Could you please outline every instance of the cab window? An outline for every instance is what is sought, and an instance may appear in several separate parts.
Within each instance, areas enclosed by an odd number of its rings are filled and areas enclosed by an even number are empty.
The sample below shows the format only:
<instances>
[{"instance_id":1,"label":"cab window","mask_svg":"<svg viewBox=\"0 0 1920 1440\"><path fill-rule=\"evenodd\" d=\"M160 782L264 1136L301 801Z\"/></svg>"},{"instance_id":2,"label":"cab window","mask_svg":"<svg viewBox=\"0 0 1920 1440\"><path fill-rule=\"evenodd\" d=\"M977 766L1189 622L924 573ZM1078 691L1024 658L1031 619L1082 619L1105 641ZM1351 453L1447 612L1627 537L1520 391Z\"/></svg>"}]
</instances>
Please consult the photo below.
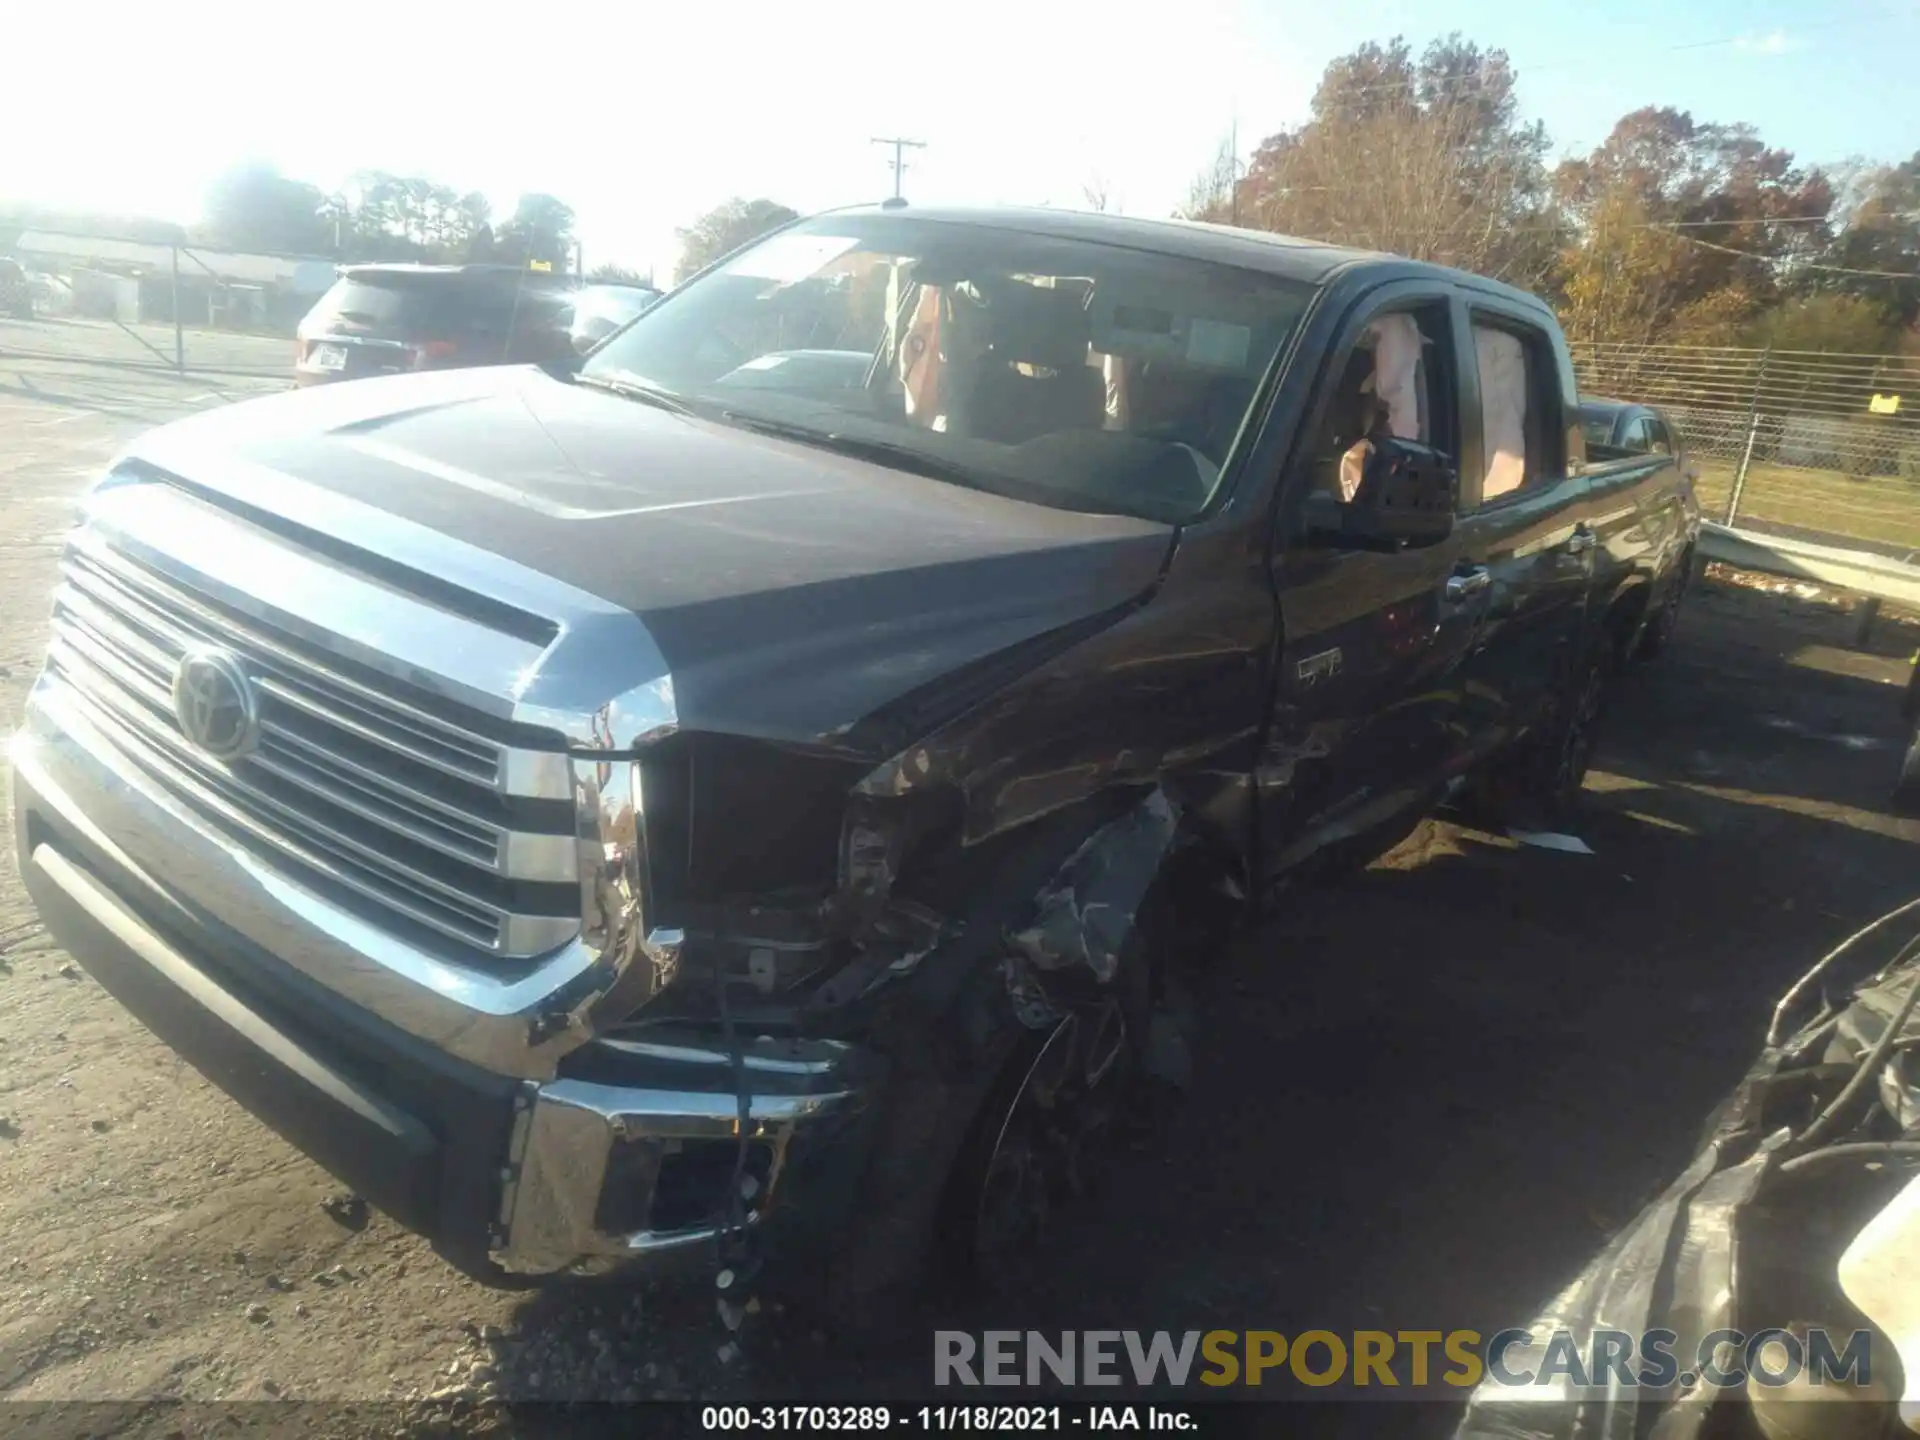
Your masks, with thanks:
<instances>
[{"instance_id":1,"label":"cab window","mask_svg":"<svg viewBox=\"0 0 1920 1440\"><path fill-rule=\"evenodd\" d=\"M1476 315L1472 324L1481 403L1484 471L1480 478L1480 503L1489 504L1555 479L1563 463L1551 421L1559 398L1551 351L1543 335L1534 327L1502 317Z\"/></svg>"},{"instance_id":2,"label":"cab window","mask_svg":"<svg viewBox=\"0 0 1920 1440\"><path fill-rule=\"evenodd\" d=\"M1338 369L1334 387L1323 409L1310 453L1311 487L1349 504L1356 496L1367 457L1379 439L1389 437L1432 446L1458 461L1457 399L1448 364L1450 331L1445 306L1436 304L1389 311L1374 317L1365 325Z\"/></svg>"}]
</instances>

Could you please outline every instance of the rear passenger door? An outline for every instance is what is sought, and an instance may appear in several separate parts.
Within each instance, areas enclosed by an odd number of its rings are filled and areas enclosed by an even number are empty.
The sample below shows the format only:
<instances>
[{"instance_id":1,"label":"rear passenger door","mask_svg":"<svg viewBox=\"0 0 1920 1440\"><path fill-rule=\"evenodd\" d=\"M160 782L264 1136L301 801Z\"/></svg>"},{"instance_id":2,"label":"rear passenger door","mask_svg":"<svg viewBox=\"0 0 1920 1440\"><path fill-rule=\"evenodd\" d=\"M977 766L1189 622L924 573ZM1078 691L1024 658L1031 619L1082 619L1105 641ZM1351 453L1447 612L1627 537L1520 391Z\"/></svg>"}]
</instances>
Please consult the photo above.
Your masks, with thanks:
<instances>
[{"instance_id":1,"label":"rear passenger door","mask_svg":"<svg viewBox=\"0 0 1920 1440\"><path fill-rule=\"evenodd\" d=\"M1535 724L1564 685L1582 629L1598 539L1583 514L1587 488L1574 463L1581 454L1571 375L1536 312L1498 296L1468 289L1462 296L1461 324L1473 343L1462 400L1466 423L1457 541L1464 570L1485 592L1485 609L1463 672L1454 763L1458 770L1473 765Z\"/></svg>"}]
</instances>

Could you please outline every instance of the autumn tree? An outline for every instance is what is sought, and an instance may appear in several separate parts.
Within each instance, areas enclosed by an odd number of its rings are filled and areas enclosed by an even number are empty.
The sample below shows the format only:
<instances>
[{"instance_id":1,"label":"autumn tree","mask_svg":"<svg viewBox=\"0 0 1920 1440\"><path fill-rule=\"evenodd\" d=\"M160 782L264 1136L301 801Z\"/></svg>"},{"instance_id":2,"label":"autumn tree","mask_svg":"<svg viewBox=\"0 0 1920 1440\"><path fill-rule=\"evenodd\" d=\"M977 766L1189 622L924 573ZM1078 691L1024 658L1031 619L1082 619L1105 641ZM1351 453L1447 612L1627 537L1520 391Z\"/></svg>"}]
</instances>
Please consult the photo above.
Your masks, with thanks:
<instances>
[{"instance_id":1,"label":"autumn tree","mask_svg":"<svg viewBox=\"0 0 1920 1440\"><path fill-rule=\"evenodd\" d=\"M571 207L550 194L536 193L522 194L512 215L496 231L496 244L499 257L511 263L544 262L558 269L566 267L573 258L575 214Z\"/></svg>"},{"instance_id":2,"label":"autumn tree","mask_svg":"<svg viewBox=\"0 0 1920 1440\"><path fill-rule=\"evenodd\" d=\"M1748 347L1857 356L1883 354L1895 349L1898 327L1886 308L1869 298L1844 292L1822 291L1789 299L1751 320L1740 339Z\"/></svg>"},{"instance_id":3,"label":"autumn tree","mask_svg":"<svg viewBox=\"0 0 1920 1440\"><path fill-rule=\"evenodd\" d=\"M322 213L340 223L341 245L356 260L411 259L448 262L491 257L490 202L479 192L458 193L453 187L421 176L406 176L375 170L355 174L348 193L328 199Z\"/></svg>"},{"instance_id":4,"label":"autumn tree","mask_svg":"<svg viewBox=\"0 0 1920 1440\"><path fill-rule=\"evenodd\" d=\"M239 251L309 254L331 251L333 235L331 223L322 217L327 198L317 186L289 178L265 162L246 162L225 172L211 185L203 207L204 223L196 233L205 243Z\"/></svg>"},{"instance_id":5,"label":"autumn tree","mask_svg":"<svg viewBox=\"0 0 1920 1440\"><path fill-rule=\"evenodd\" d=\"M1706 124L1677 109L1648 107L1623 117L1603 144L1587 157L1564 162L1554 174L1555 189L1570 231L1561 266L1562 319L1570 334L1581 340L1727 343L1788 293L1793 266L1817 258L1829 241L1826 220L1835 197L1825 174L1797 166L1791 153L1765 146L1751 125Z\"/></svg>"},{"instance_id":6,"label":"autumn tree","mask_svg":"<svg viewBox=\"0 0 1920 1440\"><path fill-rule=\"evenodd\" d=\"M758 238L797 219L796 211L765 198L751 200L735 197L716 207L676 233L681 245L681 255L675 271L676 282L684 280L714 261Z\"/></svg>"},{"instance_id":7,"label":"autumn tree","mask_svg":"<svg viewBox=\"0 0 1920 1440\"><path fill-rule=\"evenodd\" d=\"M1267 137L1234 187L1231 155L1223 153L1197 182L1186 213L1195 217L1245 225L1457 266L1525 286L1538 286L1551 272L1556 246L1545 157L1548 143L1542 126L1519 119L1512 68L1504 51L1483 49L1455 35L1432 43L1417 60L1405 39L1367 44L1327 66L1305 123Z\"/></svg>"},{"instance_id":8,"label":"autumn tree","mask_svg":"<svg viewBox=\"0 0 1920 1440\"><path fill-rule=\"evenodd\" d=\"M586 276L589 281L608 284L651 287L651 276L630 267L611 263L603 263L592 268Z\"/></svg>"},{"instance_id":9,"label":"autumn tree","mask_svg":"<svg viewBox=\"0 0 1920 1440\"><path fill-rule=\"evenodd\" d=\"M1825 268L1806 271L1807 288L1826 293L1852 296L1882 312L1890 326L1910 330L1920 325L1920 155L1920 151L1899 164L1868 169L1857 182L1845 208L1844 223L1822 259Z\"/></svg>"}]
</instances>

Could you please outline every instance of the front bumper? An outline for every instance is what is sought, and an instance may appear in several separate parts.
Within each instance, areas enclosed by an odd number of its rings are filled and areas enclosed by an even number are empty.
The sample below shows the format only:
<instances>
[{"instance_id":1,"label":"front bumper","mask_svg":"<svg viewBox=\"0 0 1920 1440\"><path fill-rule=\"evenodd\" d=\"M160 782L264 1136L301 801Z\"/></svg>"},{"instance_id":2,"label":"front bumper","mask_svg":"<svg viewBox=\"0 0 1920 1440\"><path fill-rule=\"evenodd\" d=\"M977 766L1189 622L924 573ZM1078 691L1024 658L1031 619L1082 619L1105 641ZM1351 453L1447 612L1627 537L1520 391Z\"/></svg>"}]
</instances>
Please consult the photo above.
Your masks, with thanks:
<instances>
[{"instance_id":1,"label":"front bumper","mask_svg":"<svg viewBox=\"0 0 1920 1440\"><path fill-rule=\"evenodd\" d=\"M654 1262L703 1253L715 1234L741 1145L741 1090L745 1090L750 1222L825 1237L844 1224L865 1154L869 1099L881 1077L871 1056L841 1042L752 1040L735 1056L706 1037L655 1033L592 1040L560 1056L544 1078L496 1072L348 1000L315 977L311 962L296 967L254 938L263 931L310 944L315 911L327 902L282 879L269 886L239 871L210 877L203 868L226 842L137 782L103 735L57 724L39 689L12 744L14 837L22 876L53 937L145 1025L215 1083L378 1208L425 1236L456 1266L492 1282L607 1263ZM204 901L217 880L246 888L245 928ZM470 1015L473 1026L499 1027L508 1017L492 1009ZM164 869L134 855L169 855ZM368 961L341 951L342 966Z\"/></svg>"}]
</instances>

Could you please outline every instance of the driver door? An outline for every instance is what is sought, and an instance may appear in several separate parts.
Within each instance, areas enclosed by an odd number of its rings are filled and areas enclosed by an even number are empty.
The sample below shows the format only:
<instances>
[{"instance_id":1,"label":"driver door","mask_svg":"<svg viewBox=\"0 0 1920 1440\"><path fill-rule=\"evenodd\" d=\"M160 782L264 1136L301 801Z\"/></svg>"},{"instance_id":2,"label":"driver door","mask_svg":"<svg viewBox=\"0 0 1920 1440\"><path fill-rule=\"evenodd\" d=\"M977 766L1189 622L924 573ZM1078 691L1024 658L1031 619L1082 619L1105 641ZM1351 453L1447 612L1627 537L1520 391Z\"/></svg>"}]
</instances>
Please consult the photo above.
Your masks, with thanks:
<instances>
[{"instance_id":1,"label":"driver door","mask_svg":"<svg viewBox=\"0 0 1920 1440\"><path fill-rule=\"evenodd\" d=\"M1484 610L1484 592L1468 575L1459 539L1389 552L1335 547L1299 534L1299 501L1315 487L1335 487L1370 382L1376 407L1386 405L1391 433L1437 447L1459 464L1462 453L1461 378L1471 353L1462 354L1461 313L1449 287L1431 281L1384 286L1358 308L1331 355L1282 494L1281 524L1271 565L1284 627L1268 729L1257 772L1263 863L1270 879L1323 852L1378 851L1430 809L1445 785L1456 753L1460 674ZM1389 327L1379 321L1409 316L1418 330L1418 359L1409 378L1404 361L1366 360Z\"/></svg>"}]
</instances>

